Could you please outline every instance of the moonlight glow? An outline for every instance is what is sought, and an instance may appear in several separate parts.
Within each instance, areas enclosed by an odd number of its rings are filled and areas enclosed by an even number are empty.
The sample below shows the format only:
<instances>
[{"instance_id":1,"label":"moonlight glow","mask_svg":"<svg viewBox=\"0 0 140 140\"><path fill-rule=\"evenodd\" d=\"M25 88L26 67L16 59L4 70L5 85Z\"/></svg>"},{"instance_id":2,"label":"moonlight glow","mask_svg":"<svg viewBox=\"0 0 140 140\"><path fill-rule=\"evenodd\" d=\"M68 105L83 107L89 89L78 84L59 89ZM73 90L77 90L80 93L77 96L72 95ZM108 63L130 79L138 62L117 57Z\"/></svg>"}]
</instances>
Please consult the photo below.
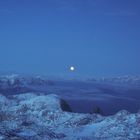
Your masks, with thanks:
<instances>
[{"instance_id":1,"label":"moonlight glow","mask_svg":"<svg viewBox=\"0 0 140 140\"><path fill-rule=\"evenodd\" d=\"M70 69L70 71L74 71L75 69L75 67L71 66Z\"/></svg>"}]
</instances>

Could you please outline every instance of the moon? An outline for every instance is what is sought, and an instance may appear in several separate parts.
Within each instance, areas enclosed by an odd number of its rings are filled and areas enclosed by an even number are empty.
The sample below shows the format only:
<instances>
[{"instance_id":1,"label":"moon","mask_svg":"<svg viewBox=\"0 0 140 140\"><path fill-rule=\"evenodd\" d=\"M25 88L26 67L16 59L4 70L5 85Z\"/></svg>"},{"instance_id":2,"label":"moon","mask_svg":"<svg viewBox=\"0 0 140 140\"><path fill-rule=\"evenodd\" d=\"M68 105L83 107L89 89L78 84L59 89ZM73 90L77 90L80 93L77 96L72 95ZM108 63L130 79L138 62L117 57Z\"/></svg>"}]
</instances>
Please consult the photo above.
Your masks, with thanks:
<instances>
[{"instance_id":1,"label":"moon","mask_svg":"<svg viewBox=\"0 0 140 140\"><path fill-rule=\"evenodd\" d=\"M73 67L72 65L70 68L70 71L74 71L75 69L74 65Z\"/></svg>"}]
</instances>

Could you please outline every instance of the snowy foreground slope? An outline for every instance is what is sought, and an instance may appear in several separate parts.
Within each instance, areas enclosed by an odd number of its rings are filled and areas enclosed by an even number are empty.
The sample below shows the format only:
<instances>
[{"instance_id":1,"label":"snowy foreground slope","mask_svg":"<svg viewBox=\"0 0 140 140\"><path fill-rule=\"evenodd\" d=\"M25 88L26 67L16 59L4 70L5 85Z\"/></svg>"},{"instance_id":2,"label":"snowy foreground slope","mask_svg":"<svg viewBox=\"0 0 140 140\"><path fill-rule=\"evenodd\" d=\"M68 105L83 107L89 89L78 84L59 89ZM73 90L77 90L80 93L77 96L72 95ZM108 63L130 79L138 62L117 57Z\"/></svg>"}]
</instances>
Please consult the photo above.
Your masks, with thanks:
<instances>
[{"instance_id":1,"label":"snowy foreground slope","mask_svg":"<svg viewBox=\"0 0 140 140\"><path fill-rule=\"evenodd\" d=\"M68 108L67 103L63 100L57 95L51 94L49 95L33 93L23 93L25 94L12 95L8 96L0 95L0 140L60 140L118 140L140 140L140 113L132 114L126 111L121 111L116 114L111 116L105 117L95 114L84 114L67 112L63 111L64 107Z\"/></svg>"}]
</instances>

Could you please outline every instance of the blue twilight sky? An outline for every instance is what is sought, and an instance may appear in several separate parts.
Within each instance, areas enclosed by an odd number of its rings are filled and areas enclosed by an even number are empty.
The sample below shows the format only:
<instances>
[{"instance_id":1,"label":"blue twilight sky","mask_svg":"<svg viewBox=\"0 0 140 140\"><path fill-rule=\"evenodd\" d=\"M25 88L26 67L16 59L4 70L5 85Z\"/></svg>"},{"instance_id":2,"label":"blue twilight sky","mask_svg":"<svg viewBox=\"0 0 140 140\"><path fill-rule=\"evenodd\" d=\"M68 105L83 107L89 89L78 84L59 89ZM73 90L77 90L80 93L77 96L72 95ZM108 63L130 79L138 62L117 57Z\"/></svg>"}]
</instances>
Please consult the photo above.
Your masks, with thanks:
<instances>
[{"instance_id":1,"label":"blue twilight sky","mask_svg":"<svg viewBox=\"0 0 140 140\"><path fill-rule=\"evenodd\" d=\"M73 73L82 77L87 76L99 77L104 76L133 75L140 74L140 0L0 0L0 71L5 72L12 71L20 73L50 75L72 75L68 68L72 65L76 67L76 71Z\"/></svg>"}]
</instances>

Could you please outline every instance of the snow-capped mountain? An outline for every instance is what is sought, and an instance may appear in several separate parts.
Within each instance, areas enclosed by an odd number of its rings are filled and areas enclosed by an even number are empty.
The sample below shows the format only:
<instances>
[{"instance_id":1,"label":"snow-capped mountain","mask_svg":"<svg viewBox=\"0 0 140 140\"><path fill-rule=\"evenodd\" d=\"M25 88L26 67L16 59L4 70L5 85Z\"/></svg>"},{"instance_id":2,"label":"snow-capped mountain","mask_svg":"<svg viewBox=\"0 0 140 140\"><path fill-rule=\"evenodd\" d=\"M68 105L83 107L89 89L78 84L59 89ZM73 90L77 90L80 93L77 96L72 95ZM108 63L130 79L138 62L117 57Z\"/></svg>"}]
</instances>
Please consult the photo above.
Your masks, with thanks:
<instances>
[{"instance_id":1,"label":"snow-capped mountain","mask_svg":"<svg viewBox=\"0 0 140 140\"><path fill-rule=\"evenodd\" d=\"M0 86L1 88L16 87L23 87L33 85L35 86L36 84L37 86L42 85L42 86L47 84L50 82L46 79L42 78L38 76L33 77L29 76L30 77L24 76L14 74L12 75L0 76Z\"/></svg>"},{"instance_id":2,"label":"snow-capped mountain","mask_svg":"<svg viewBox=\"0 0 140 140\"><path fill-rule=\"evenodd\" d=\"M45 77L37 76L30 76L12 75L7 76L0 76L0 140L60 140L107 140L138 140L140 137L140 114L138 111L140 108L140 94L139 77L123 77L103 79L82 80L50 79Z\"/></svg>"},{"instance_id":3,"label":"snow-capped mountain","mask_svg":"<svg viewBox=\"0 0 140 140\"><path fill-rule=\"evenodd\" d=\"M47 95L52 93L58 95L65 100L66 100L72 109L73 112L79 112L86 113L93 112L97 108L101 108L102 111L104 115L108 115L113 114L123 109L127 110L133 113L137 112L140 107L140 92L139 77L126 77L102 79L83 80L77 79L79 80L61 79L53 79L42 76L27 76L17 75L13 74L15 75L1 76L0 77L0 93L4 95L12 95L29 92L35 92L33 93L39 92L43 93Z\"/></svg>"},{"instance_id":4,"label":"snow-capped mountain","mask_svg":"<svg viewBox=\"0 0 140 140\"><path fill-rule=\"evenodd\" d=\"M106 78L100 78L99 81L104 82L112 83L121 84L126 84L139 85L140 87L140 76L120 76L122 77L118 77Z\"/></svg>"},{"instance_id":5,"label":"snow-capped mountain","mask_svg":"<svg viewBox=\"0 0 140 140\"><path fill-rule=\"evenodd\" d=\"M21 93L31 91L33 91L37 89L35 88L40 86L43 87L47 87L49 85L53 85L53 82L50 80L48 80L42 77L38 76L25 76L14 74L12 75L8 75L0 76L0 92L5 93L16 93L21 92L19 93L23 92Z\"/></svg>"},{"instance_id":6,"label":"snow-capped mountain","mask_svg":"<svg viewBox=\"0 0 140 140\"><path fill-rule=\"evenodd\" d=\"M16 74L12 74L10 75L6 75L0 76L0 87L3 88L13 87L17 87L22 86L20 87L31 86L41 86L52 85L54 84L53 81L60 81L56 79L53 79L49 78L51 79L41 76L24 76ZM118 84L131 85L135 85L140 86L140 76L121 76L123 77L118 77L106 78L102 77L104 78L95 79L97 78L91 78L88 80L85 79L85 80L80 80L86 82L87 81L95 82L100 83L98 82L103 83ZM71 81L81 81L79 80L81 79L76 80L76 79L74 80L74 79ZM63 79L64 81L68 81L70 79ZM62 79L61 80L62 82Z\"/></svg>"}]
</instances>

